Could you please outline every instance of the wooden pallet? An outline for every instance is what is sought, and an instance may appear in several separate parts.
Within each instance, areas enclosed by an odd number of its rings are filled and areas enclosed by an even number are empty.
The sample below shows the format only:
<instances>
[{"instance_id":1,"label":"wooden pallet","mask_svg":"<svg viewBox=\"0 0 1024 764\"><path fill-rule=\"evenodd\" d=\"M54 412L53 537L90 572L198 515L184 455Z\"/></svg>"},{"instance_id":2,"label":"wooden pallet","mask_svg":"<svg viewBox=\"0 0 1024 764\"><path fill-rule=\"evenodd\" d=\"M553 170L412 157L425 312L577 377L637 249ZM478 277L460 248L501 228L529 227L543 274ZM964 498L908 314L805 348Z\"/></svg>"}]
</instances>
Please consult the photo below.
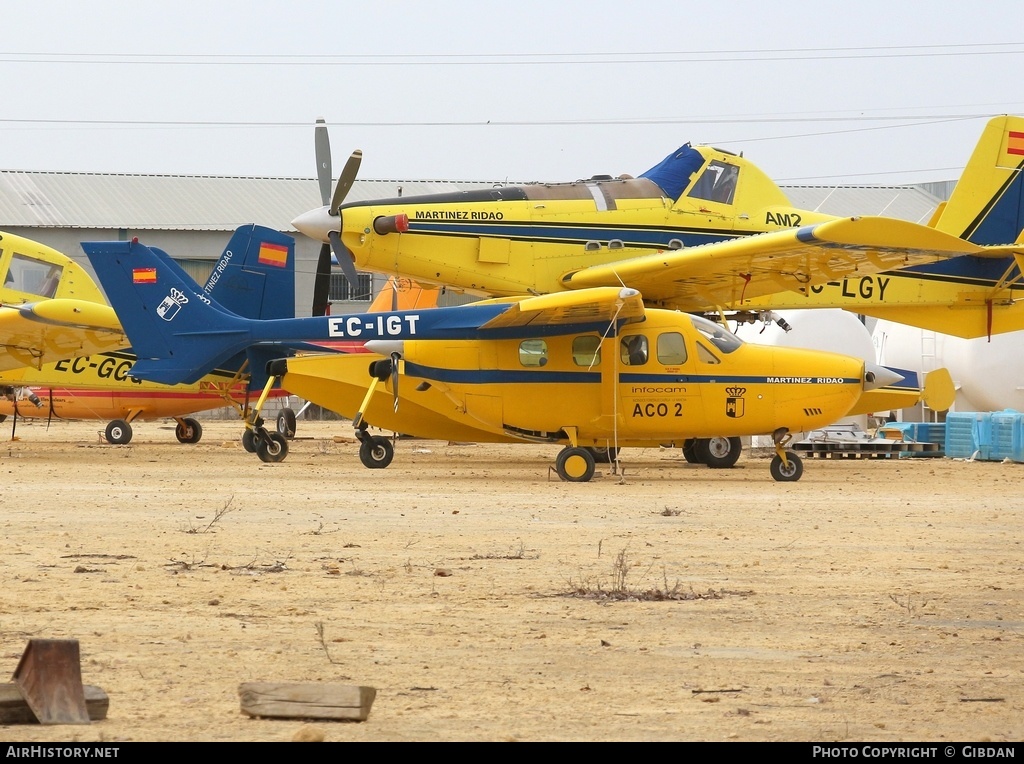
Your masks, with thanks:
<instances>
[{"instance_id":1,"label":"wooden pallet","mask_svg":"<svg viewBox=\"0 0 1024 764\"><path fill-rule=\"evenodd\" d=\"M936 443L884 441L849 442L825 441L823 442L804 442L792 444L791 448L805 457L827 459L881 459L932 456L944 456L942 445Z\"/></svg>"}]
</instances>

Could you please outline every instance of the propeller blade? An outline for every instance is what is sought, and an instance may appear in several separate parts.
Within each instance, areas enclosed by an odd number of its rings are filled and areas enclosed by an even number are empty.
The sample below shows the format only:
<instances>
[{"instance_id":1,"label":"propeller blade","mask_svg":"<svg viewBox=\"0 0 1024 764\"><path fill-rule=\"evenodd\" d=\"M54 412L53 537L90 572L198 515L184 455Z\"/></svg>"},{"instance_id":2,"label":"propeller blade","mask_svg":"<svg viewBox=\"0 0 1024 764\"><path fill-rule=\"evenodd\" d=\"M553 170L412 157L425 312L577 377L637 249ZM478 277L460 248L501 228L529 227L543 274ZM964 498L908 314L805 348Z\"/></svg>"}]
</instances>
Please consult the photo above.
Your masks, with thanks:
<instances>
[{"instance_id":1,"label":"propeller blade","mask_svg":"<svg viewBox=\"0 0 1024 764\"><path fill-rule=\"evenodd\" d=\"M332 163L328 130L324 119L320 118L316 120L315 135L315 153L317 165L317 177L323 206L327 206L331 197L331 187L333 180Z\"/></svg>"},{"instance_id":2,"label":"propeller blade","mask_svg":"<svg viewBox=\"0 0 1024 764\"><path fill-rule=\"evenodd\" d=\"M329 305L329 296L331 269L331 246L326 243L321 246L315 277L312 304L312 316L326 316Z\"/></svg>"},{"instance_id":3,"label":"propeller blade","mask_svg":"<svg viewBox=\"0 0 1024 764\"><path fill-rule=\"evenodd\" d=\"M359 287L359 282L357 272L351 254L343 244L340 235L337 231L330 231L328 234L330 241L331 248L343 272L351 287L350 298L354 298Z\"/></svg>"},{"instance_id":4,"label":"propeller blade","mask_svg":"<svg viewBox=\"0 0 1024 764\"><path fill-rule=\"evenodd\" d=\"M401 356L396 352L391 353L391 377L393 396L393 401L394 411L397 413L399 406L398 384L399 380L399 361Z\"/></svg>"},{"instance_id":5,"label":"propeller blade","mask_svg":"<svg viewBox=\"0 0 1024 764\"><path fill-rule=\"evenodd\" d=\"M353 152L344 167L336 185L332 199L329 211L331 215L337 215L339 208L343 202L355 180L361 163L362 155L362 151L356 148Z\"/></svg>"}]
</instances>

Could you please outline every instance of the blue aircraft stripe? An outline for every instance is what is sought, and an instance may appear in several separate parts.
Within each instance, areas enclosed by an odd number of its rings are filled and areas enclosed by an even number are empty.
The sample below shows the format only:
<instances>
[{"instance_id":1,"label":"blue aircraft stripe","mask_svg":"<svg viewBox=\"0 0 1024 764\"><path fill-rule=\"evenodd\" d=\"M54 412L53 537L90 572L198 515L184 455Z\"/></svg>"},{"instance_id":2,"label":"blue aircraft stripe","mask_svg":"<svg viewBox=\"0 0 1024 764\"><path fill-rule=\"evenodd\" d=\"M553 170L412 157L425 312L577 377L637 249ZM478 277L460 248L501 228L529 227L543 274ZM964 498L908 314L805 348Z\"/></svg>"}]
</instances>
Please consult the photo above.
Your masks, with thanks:
<instances>
[{"instance_id":1,"label":"blue aircraft stripe","mask_svg":"<svg viewBox=\"0 0 1024 764\"><path fill-rule=\"evenodd\" d=\"M732 231L711 232L699 229L630 227L626 226L544 224L512 222L501 223L489 222L465 223L453 221L410 220L409 232L425 235L505 238L519 241L576 244L597 241L621 240L625 246L656 249L668 248L672 240L680 240L685 248L750 235L750 232Z\"/></svg>"},{"instance_id":2,"label":"blue aircraft stripe","mask_svg":"<svg viewBox=\"0 0 1024 764\"><path fill-rule=\"evenodd\" d=\"M484 384L507 383L511 384L532 383L600 383L600 372L588 372L529 370L461 370L427 366L406 361L404 371L407 376L423 378L440 382L448 382L464 384Z\"/></svg>"},{"instance_id":3,"label":"blue aircraft stripe","mask_svg":"<svg viewBox=\"0 0 1024 764\"><path fill-rule=\"evenodd\" d=\"M542 368L515 370L487 369L451 369L429 366L407 361L403 370L407 376L459 384L506 384L601 383L601 373L592 371L549 371ZM687 375L656 373L620 373L619 384L647 385L696 384L736 385L771 384L779 385L806 384L834 386L838 384L860 384L859 378L811 377L798 378L790 377L739 375Z\"/></svg>"},{"instance_id":4,"label":"blue aircraft stripe","mask_svg":"<svg viewBox=\"0 0 1024 764\"><path fill-rule=\"evenodd\" d=\"M996 258L985 258L968 255L964 255L937 262L912 266L896 271L887 272L883 275L899 276L912 275L923 278L933 277L937 280L946 280L958 283L993 284L1000 280L1011 266L1010 279L1019 274L1014 257Z\"/></svg>"}]
</instances>

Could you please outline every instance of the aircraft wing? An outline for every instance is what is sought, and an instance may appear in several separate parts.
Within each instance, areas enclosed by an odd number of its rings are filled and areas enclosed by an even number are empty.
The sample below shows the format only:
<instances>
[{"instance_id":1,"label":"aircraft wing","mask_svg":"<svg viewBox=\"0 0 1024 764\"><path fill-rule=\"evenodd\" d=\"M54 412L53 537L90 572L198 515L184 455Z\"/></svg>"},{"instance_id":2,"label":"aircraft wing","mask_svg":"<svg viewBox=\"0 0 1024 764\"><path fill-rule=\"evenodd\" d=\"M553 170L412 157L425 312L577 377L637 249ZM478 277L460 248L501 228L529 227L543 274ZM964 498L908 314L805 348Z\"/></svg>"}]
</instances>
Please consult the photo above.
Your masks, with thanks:
<instances>
[{"instance_id":1,"label":"aircraft wing","mask_svg":"<svg viewBox=\"0 0 1024 764\"><path fill-rule=\"evenodd\" d=\"M566 274L562 280L567 289L626 284L641 291L646 299L688 311L706 310L728 305L739 307L744 300L786 291L806 292L808 287L848 277L878 273L965 255L998 258L1024 253L1023 245L980 246L930 227L896 219L877 217L845 218L799 228L741 237L690 248L664 251L591 267Z\"/></svg>"},{"instance_id":2,"label":"aircraft wing","mask_svg":"<svg viewBox=\"0 0 1024 764\"><path fill-rule=\"evenodd\" d=\"M480 326L481 335L485 335L491 330L505 329L511 327L553 327L611 321L616 320L629 322L642 319L644 315L643 298L638 290L624 287L602 287L581 292L564 292L524 298L513 302L507 310L489 320Z\"/></svg>"},{"instance_id":3,"label":"aircraft wing","mask_svg":"<svg viewBox=\"0 0 1024 764\"><path fill-rule=\"evenodd\" d=\"M0 370L8 370L26 366L36 367L73 357L125 348L128 342L115 313L109 306L83 300L55 298L33 303L0 306L0 346L5 352L0 355Z\"/></svg>"}]
</instances>

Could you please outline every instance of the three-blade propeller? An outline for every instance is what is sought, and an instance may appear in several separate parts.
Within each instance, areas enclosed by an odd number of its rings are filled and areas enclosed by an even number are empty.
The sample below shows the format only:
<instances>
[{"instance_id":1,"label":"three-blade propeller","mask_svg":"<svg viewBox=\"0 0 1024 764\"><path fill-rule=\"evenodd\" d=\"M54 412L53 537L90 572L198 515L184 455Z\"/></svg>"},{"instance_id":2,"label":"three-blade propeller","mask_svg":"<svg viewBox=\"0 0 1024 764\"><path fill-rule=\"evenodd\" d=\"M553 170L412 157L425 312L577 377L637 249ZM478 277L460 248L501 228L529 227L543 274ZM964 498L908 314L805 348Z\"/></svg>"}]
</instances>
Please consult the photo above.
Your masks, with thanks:
<instances>
[{"instance_id":1,"label":"three-blade propeller","mask_svg":"<svg viewBox=\"0 0 1024 764\"><path fill-rule=\"evenodd\" d=\"M329 214L339 218L338 230L333 230L328 233L329 243L322 246L318 262L313 301L313 315L325 315L328 306L332 251L354 294L358 288L358 277L351 252L344 246L339 232L341 227L341 207L357 176L363 153L357 149L349 157L331 193L331 187L333 183L331 152L328 131L324 119L317 119L315 131L315 146L318 182L322 204L328 208Z\"/></svg>"}]
</instances>

